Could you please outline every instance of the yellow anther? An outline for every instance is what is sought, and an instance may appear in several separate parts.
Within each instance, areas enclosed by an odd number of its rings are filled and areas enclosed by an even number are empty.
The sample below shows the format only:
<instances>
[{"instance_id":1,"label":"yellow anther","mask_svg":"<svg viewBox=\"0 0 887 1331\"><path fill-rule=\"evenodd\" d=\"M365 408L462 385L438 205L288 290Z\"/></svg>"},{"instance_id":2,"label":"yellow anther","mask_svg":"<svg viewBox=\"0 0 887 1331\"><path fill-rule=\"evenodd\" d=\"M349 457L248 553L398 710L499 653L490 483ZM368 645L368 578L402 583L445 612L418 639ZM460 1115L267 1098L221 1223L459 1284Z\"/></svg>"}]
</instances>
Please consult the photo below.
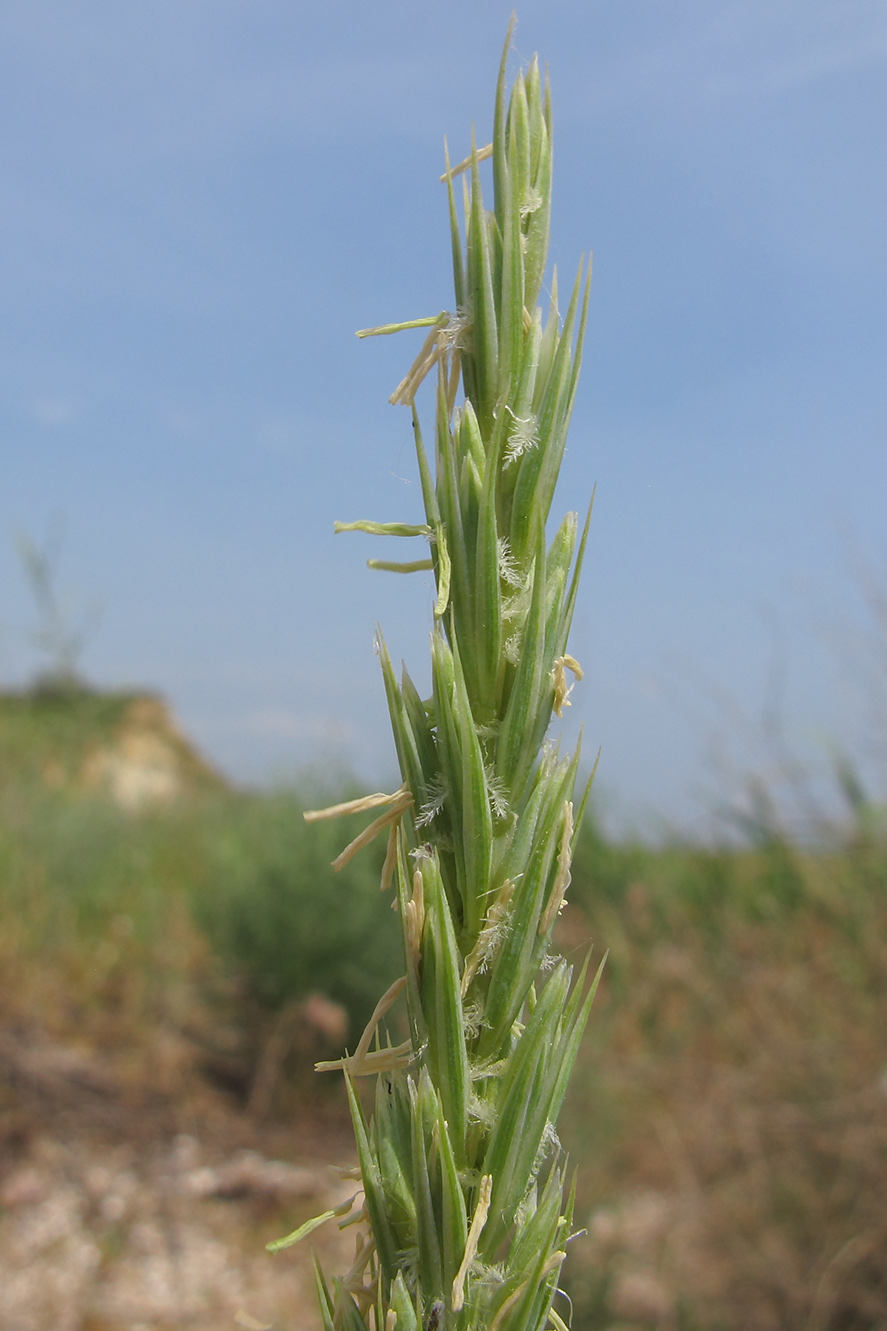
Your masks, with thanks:
<instances>
[{"instance_id":1,"label":"yellow anther","mask_svg":"<svg viewBox=\"0 0 887 1331\"><path fill-rule=\"evenodd\" d=\"M569 696L572 691L573 685L567 685L566 676L566 668L571 671L576 680L581 680L583 676L583 671L577 660L570 655L564 655L556 658L552 671L552 677L554 688L553 710L558 717L562 716L564 706L570 706Z\"/></svg>"},{"instance_id":2,"label":"yellow anther","mask_svg":"<svg viewBox=\"0 0 887 1331\"><path fill-rule=\"evenodd\" d=\"M460 1311L464 1305L464 1289L466 1277L476 1255L479 1239L489 1213L492 1191L493 1175L484 1175L481 1180L477 1204L466 1241L465 1249L462 1261L452 1286L452 1311Z\"/></svg>"},{"instance_id":3,"label":"yellow anther","mask_svg":"<svg viewBox=\"0 0 887 1331\"><path fill-rule=\"evenodd\" d=\"M455 166L449 167L439 178L442 184L471 168L474 163L478 163L493 156L493 144L491 143L474 152Z\"/></svg>"}]
</instances>

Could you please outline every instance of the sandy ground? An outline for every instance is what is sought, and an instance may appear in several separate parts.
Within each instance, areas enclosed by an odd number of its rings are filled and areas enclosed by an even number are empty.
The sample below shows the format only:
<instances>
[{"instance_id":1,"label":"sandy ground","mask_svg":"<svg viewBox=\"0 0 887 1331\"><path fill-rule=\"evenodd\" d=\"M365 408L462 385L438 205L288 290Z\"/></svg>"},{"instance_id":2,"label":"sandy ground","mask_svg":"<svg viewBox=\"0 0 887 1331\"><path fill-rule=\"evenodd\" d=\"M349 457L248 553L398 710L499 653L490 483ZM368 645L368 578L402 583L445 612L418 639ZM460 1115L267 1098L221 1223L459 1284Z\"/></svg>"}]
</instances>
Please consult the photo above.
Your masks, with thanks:
<instances>
[{"instance_id":1,"label":"sandy ground","mask_svg":"<svg viewBox=\"0 0 887 1331\"><path fill-rule=\"evenodd\" d=\"M352 1166L354 1150L348 1123L334 1102L295 1109L288 1122L257 1123L225 1097L207 1090L183 1108L146 1097L137 1105L71 1071L33 1077L23 1056L16 1065L8 1047L0 1051L0 1327L4 1331L151 1331L155 1328L230 1331L319 1331L308 1243L271 1257L264 1245L353 1194L356 1184L342 1179L333 1166ZM312 1245L331 1274L348 1268L354 1249L354 1230L338 1231L334 1222L312 1236Z\"/></svg>"}]
</instances>

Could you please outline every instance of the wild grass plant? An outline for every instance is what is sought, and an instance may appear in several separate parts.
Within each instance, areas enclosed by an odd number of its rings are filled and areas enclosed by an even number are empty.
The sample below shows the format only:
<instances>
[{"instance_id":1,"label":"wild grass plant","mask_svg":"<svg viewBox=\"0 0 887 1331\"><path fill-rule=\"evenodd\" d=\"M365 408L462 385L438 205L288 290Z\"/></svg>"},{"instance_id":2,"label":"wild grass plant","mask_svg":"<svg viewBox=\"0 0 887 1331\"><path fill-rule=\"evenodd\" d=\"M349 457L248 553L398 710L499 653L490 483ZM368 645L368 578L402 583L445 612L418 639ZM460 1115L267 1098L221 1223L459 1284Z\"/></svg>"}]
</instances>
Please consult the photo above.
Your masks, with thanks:
<instances>
[{"instance_id":1,"label":"wild grass plant","mask_svg":"<svg viewBox=\"0 0 887 1331\"><path fill-rule=\"evenodd\" d=\"M579 1169L575 1222L590 1233L574 1242L563 1279L573 1301L572 1331L661 1324L743 1331L812 1326L824 1331L882 1325L887 1317L887 1120L884 1115L887 1012L887 853L878 806L868 801L840 835L801 848L765 825L748 846L612 844L585 818L575 846L569 904L557 931L561 947L580 947L590 934L610 956L557 1129ZM399 951L388 897L378 892L384 837L334 875L328 860L367 821L302 823L301 812L319 798L316 784L270 793L223 791L138 815L116 808L107 796L46 786L37 779L44 760L64 758L76 769L84 745L114 733L104 710L90 720L74 699L32 709L15 698L0 734L0 1034L19 1049L41 1040L92 1052L139 1097L141 1085L175 1098L178 1113L193 1113L209 1092L232 1113L251 1096L260 1055L284 1005L358 975L367 956ZM291 1054L266 1108L277 1123L307 1091ZM352 1009L352 1049L362 1028L360 1010L389 982L376 975L376 991L333 990ZM0 1117L15 1109L15 1086L0 1075ZM347 803L355 788L346 786L323 796ZM327 1115L339 1088L320 1085ZM331 931L339 970L329 966ZM310 910L324 928L313 936Z\"/></svg>"},{"instance_id":2,"label":"wild grass plant","mask_svg":"<svg viewBox=\"0 0 887 1331\"><path fill-rule=\"evenodd\" d=\"M397 940L390 928L391 912L377 890L382 854L370 853L336 875L330 866L338 829L329 824L305 826L301 814L317 796L318 784L306 777L292 788L257 793L191 784L174 804L121 809L105 787L92 788L77 780L86 753L112 742L132 700L115 695L41 695L38 700L17 695L0 698L0 969L5 981L0 999L0 1030L40 1031L50 1039L101 1048L115 1060L124 1049L133 1064L173 1030L189 1042L191 1066L203 1066L223 1044L238 1051L226 1061L247 1092L270 1026L317 992L338 1005L356 1039L371 1014L377 995L397 974ZM344 799L355 788L344 781L335 788Z\"/></svg>"},{"instance_id":3,"label":"wild grass plant","mask_svg":"<svg viewBox=\"0 0 887 1331\"><path fill-rule=\"evenodd\" d=\"M446 170L455 286L455 312L365 331L364 336L427 327L425 343L391 400L411 408L425 516L423 523L358 521L336 525L341 530L427 540L429 555L400 564L370 560L371 566L396 572L433 571L436 589L431 647L432 696L423 700L406 670L398 681L381 634L377 643L403 785L391 795L375 795L309 816L374 811L368 827L338 858L341 865L377 835L388 838L381 886L393 886L403 933L405 973L386 991L354 1052L321 1068L344 1070L359 1158L358 1191L337 1217L359 1234L352 1269L330 1283L318 1267L317 1288L325 1331L535 1331L563 1327L568 1305L553 1306L573 1224L573 1194L555 1127L596 986L552 953L552 932L569 885L572 854L588 790L573 811L579 753L565 757L545 737L582 670L567 648L587 532L570 512L549 540L547 526L577 385L591 276L582 262L561 316L555 272L546 315L538 307L548 250L552 159L550 96L534 59L506 97L505 46L497 86L492 144ZM434 391L434 446L429 457L414 398L429 375ZM383 1032L386 1015L402 995L410 1033L396 1044ZM482 195L481 162L492 158L494 205L487 212ZM367 1114L357 1083L375 1079L374 1113ZM272 1248L296 1241L334 1215L327 1212ZM464 196L464 239L457 214L457 185Z\"/></svg>"},{"instance_id":4,"label":"wild grass plant","mask_svg":"<svg viewBox=\"0 0 887 1331\"><path fill-rule=\"evenodd\" d=\"M589 1235L576 1243L568 1275L575 1331L657 1325L737 1330L806 1327L826 1331L887 1325L887 1077L887 845L868 808L828 846L801 847L762 827L754 846L610 845L587 826L577 848L571 897L584 928L609 948L609 961L584 1055L576 1070L561 1132L583 1158L577 1209Z\"/></svg>"},{"instance_id":5,"label":"wild grass plant","mask_svg":"<svg viewBox=\"0 0 887 1331\"><path fill-rule=\"evenodd\" d=\"M219 808L210 828L202 884L192 894L196 918L228 973L239 976L253 1002L266 1013L278 1013L318 992L342 1007L348 1019L348 1032L356 1041L372 1013L378 994L398 975L399 947L388 903L377 891L383 850L375 846L336 873L330 867L339 829L328 823L305 825L301 816L318 792L305 781L297 788L237 796ZM339 799L353 792L354 784L343 785ZM359 833L359 819L352 819L353 827L346 830Z\"/></svg>"}]
</instances>

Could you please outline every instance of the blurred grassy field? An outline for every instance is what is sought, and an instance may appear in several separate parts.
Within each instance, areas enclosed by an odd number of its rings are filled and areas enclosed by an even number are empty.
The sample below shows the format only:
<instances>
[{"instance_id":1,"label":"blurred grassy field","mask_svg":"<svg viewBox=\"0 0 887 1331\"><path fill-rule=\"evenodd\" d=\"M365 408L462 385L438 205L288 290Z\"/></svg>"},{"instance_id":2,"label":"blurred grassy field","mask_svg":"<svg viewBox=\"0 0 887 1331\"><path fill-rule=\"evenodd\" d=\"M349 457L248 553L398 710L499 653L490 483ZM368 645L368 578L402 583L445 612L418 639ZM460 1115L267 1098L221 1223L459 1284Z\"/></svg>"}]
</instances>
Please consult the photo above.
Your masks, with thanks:
<instances>
[{"instance_id":1,"label":"blurred grassy field","mask_svg":"<svg viewBox=\"0 0 887 1331\"><path fill-rule=\"evenodd\" d=\"M591 942L610 956L563 1123L562 1138L579 1170L579 1219L589 1233L573 1242L571 1289L576 1331L651 1327L738 1331L870 1331L887 1327L887 848L869 811L862 808L842 844L803 852L766 830L746 847L610 845L589 822L582 835L559 941L578 960ZM359 828L343 823L304 825L301 810L354 792L310 783L265 795L231 790L195 758L175 799L126 810L82 776L132 713L133 698L83 694L73 698L4 698L0 710L0 1030L23 1040L45 1038L107 1059L122 1079L186 1098L207 1078L245 1105L260 1087L263 1113L286 1114L288 1086L305 1080L313 1055L343 1034L315 1020L303 1042L293 1036L321 995L346 1013L351 1044L380 992L399 970L397 929L378 886L381 848L370 848L335 876L328 861ZM0 1115L13 1110L14 1088L0 1086Z\"/></svg>"},{"instance_id":2,"label":"blurred grassy field","mask_svg":"<svg viewBox=\"0 0 887 1331\"><path fill-rule=\"evenodd\" d=\"M862 819L841 848L803 853L771 835L754 848L707 850L682 845L654 851L638 846L610 847L588 828L574 874L572 930L577 938L584 928L610 953L605 982L573 1089L564 1137L579 1165L581 1204L590 1235L576 1243L573 1289L577 1326L596 1328L630 1325L700 1328L881 1328L887 1326L887 850Z\"/></svg>"},{"instance_id":3,"label":"blurred grassy field","mask_svg":"<svg viewBox=\"0 0 887 1331\"><path fill-rule=\"evenodd\" d=\"M80 693L66 697L5 697L0 707L0 1019L7 1029L39 1029L55 1039L70 1040L132 1064L132 1076L151 1066L158 1048L183 1069L202 1061L232 1085L248 1087L262 1043L280 1012L318 993L345 1010L348 1035L361 1030L378 997L397 972L399 944L389 905L379 892L380 852L373 846L336 875L329 864L342 845L361 829L354 819L306 827L301 811L343 795L306 779L299 788L262 794L232 790L190 753L159 711L136 714L139 735L154 729L157 743L186 748L169 798L147 799L135 809L119 806L109 781L93 780L98 758L132 737L133 698Z\"/></svg>"}]
</instances>

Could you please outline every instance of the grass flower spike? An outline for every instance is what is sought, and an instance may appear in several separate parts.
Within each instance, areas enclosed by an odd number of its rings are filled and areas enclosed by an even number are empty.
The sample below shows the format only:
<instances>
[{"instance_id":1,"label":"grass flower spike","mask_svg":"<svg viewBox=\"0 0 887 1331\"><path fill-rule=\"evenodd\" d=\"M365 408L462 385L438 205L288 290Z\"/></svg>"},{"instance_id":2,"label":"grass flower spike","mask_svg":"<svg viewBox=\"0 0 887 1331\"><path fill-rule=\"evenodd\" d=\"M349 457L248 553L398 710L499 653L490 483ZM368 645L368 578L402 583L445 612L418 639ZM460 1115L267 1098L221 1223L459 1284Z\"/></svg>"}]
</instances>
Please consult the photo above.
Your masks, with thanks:
<instances>
[{"instance_id":1,"label":"grass flower spike","mask_svg":"<svg viewBox=\"0 0 887 1331\"><path fill-rule=\"evenodd\" d=\"M504 53L497 86L492 144L445 171L455 280L455 310L362 334L427 328L426 341L392 399L411 409L425 514L424 524L358 521L337 529L425 539L428 555L400 564L372 561L373 566L402 572L433 568L437 591L431 645L432 695L423 700L405 669L398 679L381 635L378 646L403 786L393 794L370 796L358 808L379 813L339 860L385 832L388 847L382 885L393 884L404 937L405 974L382 998L355 1053L328 1065L344 1071L358 1149L362 1198L340 1224L360 1224L354 1267L332 1282L318 1269L317 1288L325 1331L540 1331L565 1325L553 1303L572 1225L572 1197L555 1126L595 988L551 952L551 934L570 881L570 860L588 792L573 806L579 754L564 758L544 737L568 702L567 670L578 681L583 671L566 647L588 529L570 512L549 538L549 515L576 391L591 276L582 263L561 315L554 275L546 314L537 307L548 255L552 150L550 98L534 59L506 96ZM426 447L414 398L429 379L434 393L433 445ZM396 1001L405 1001L410 1036L393 1044L382 1025ZM357 1091L357 1078L375 1075L375 1111L369 1116ZM493 210L483 204L480 162L492 158Z\"/></svg>"}]
</instances>

